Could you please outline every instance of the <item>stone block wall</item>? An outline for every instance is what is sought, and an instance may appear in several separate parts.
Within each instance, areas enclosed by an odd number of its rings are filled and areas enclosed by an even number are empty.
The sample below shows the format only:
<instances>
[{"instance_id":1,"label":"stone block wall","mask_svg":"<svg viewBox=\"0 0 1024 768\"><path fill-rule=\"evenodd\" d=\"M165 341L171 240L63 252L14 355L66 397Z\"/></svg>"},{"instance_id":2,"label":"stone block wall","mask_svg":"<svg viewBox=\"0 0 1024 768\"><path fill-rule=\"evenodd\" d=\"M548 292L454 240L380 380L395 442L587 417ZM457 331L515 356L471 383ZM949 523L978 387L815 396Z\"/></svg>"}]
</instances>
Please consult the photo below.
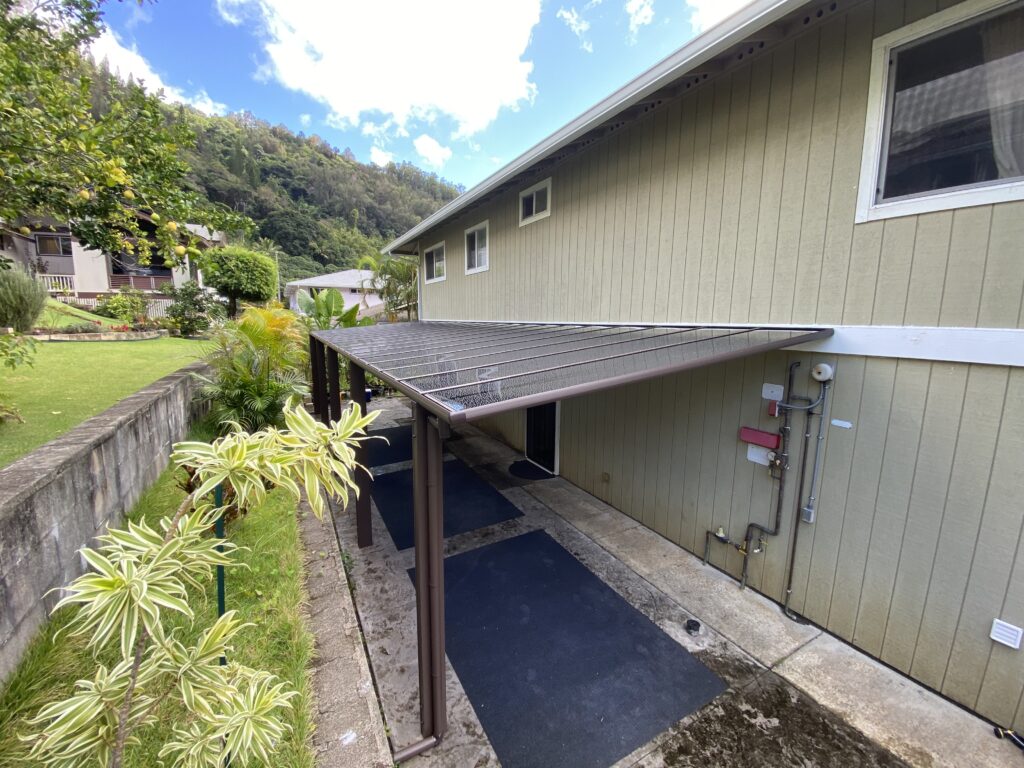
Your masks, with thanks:
<instances>
[{"instance_id":1,"label":"stone block wall","mask_svg":"<svg viewBox=\"0 0 1024 768\"><path fill-rule=\"evenodd\" d=\"M191 423L201 413L193 398L199 384L191 374L205 369L203 363L195 363L160 379L0 471L0 684L8 678L59 597L59 593L47 591L64 586L86 569L79 552L109 525L117 527L145 490L154 483L168 463L172 444L185 438Z\"/></svg>"}]
</instances>

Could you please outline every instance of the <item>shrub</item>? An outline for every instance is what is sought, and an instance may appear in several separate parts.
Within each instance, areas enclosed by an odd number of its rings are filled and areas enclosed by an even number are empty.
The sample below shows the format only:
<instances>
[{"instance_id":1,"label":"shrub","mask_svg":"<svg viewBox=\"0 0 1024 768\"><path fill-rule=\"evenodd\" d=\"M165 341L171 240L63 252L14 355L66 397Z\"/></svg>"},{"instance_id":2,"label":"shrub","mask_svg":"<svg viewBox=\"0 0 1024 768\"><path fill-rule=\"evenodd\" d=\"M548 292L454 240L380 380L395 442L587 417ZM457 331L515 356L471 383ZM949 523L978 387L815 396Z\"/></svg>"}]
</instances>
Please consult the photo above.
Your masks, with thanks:
<instances>
[{"instance_id":1,"label":"shrub","mask_svg":"<svg viewBox=\"0 0 1024 768\"><path fill-rule=\"evenodd\" d=\"M223 307L217 299L194 281L188 281L178 288L168 290L166 294L175 300L167 310L167 317L174 321L175 326L183 335L192 336L208 329L212 321L223 313Z\"/></svg>"},{"instance_id":2,"label":"shrub","mask_svg":"<svg viewBox=\"0 0 1024 768\"><path fill-rule=\"evenodd\" d=\"M123 288L116 294L104 296L100 301L95 310L96 314L120 320L124 323L131 323L142 317L146 317L147 303L142 291L131 288Z\"/></svg>"},{"instance_id":3,"label":"shrub","mask_svg":"<svg viewBox=\"0 0 1024 768\"><path fill-rule=\"evenodd\" d=\"M0 327L11 327L21 333L30 331L42 313L48 297L45 288L25 272L19 269L0 270Z\"/></svg>"},{"instance_id":4,"label":"shrub","mask_svg":"<svg viewBox=\"0 0 1024 768\"><path fill-rule=\"evenodd\" d=\"M229 300L229 316L233 318L237 313L237 300L257 302L265 302L275 297L278 289L278 274L274 261L265 255L237 246L228 246L208 251L204 264L204 274L207 282Z\"/></svg>"},{"instance_id":5,"label":"shrub","mask_svg":"<svg viewBox=\"0 0 1024 768\"><path fill-rule=\"evenodd\" d=\"M282 309L248 308L238 321L225 324L214 336L214 350L206 357L214 371L214 378L200 377L205 383L200 396L210 402L213 416L226 428L232 423L240 424L245 430L257 430L282 424L284 406L293 398L305 396L307 389L305 375L307 358L305 329L292 312Z\"/></svg>"},{"instance_id":6,"label":"shrub","mask_svg":"<svg viewBox=\"0 0 1024 768\"><path fill-rule=\"evenodd\" d=\"M96 322L92 322L84 321L85 322L71 324L55 330L56 333L73 334L84 334L99 333L105 330L103 326Z\"/></svg>"}]
</instances>

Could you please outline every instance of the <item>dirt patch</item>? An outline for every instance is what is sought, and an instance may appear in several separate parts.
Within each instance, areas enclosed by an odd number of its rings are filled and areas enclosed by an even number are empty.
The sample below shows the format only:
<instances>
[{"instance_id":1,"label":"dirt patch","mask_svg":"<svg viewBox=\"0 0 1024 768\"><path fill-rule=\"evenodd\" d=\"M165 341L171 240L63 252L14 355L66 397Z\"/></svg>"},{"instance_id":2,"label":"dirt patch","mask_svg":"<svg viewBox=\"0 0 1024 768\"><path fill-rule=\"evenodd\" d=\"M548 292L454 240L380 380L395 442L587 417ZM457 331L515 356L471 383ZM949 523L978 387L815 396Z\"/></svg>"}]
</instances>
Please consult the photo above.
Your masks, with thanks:
<instances>
[{"instance_id":1,"label":"dirt patch","mask_svg":"<svg viewBox=\"0 0 1024 768\"><path fill-rule=\"evenodd\" d=\"M854 765L869 768L906 768L907 764L887 751L771 673L765 673L742 689L728 692L676 727L662 743L659 751L665 768L681 768L685 766L706 766L796 768L847 768Z\"/></svg>"}]
</instances>

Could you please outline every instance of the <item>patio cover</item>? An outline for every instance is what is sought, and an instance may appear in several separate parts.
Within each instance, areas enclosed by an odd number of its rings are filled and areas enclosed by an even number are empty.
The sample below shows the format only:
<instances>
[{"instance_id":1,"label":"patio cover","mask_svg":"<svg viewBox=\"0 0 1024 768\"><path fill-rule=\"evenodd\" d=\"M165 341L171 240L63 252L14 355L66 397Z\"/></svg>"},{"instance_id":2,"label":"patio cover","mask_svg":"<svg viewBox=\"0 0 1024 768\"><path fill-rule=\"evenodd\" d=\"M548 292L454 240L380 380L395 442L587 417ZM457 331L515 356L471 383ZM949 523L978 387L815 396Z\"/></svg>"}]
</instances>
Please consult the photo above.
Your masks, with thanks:
<instances>
[{"instance_id":1,"label":"patio cover","mask_svg":"<svg viewBox=\"0 0 1024 768\"><path fill-rule=\"evenodd\" d=\"M313 336L360 367L376 375L420 405L449 423L469 421L507 411L537 405L832 336L832 328L787 328L686 325L423 321L313 332Z\"/></svg>"}]
</instances>

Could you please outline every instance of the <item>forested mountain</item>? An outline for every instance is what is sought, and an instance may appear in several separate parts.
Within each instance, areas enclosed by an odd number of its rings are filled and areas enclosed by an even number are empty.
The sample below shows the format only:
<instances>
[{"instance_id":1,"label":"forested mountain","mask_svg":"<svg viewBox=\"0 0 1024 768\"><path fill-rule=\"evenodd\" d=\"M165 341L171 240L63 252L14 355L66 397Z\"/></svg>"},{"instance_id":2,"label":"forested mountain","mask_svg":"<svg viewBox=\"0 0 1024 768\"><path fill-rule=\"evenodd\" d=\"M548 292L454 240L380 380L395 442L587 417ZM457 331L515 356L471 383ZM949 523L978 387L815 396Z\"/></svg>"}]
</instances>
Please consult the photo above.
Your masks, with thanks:
<instances>
[{"instance_id":1,"label":"forested mountain","mask_svg":"<svg viewBox=\"0 0 1024 768\"><path fill-rule=\"evenodd\" d=\"M257 224L257 236L274 241L284 253L280 256L281 274L287 280L353 267L360 256L376 254L387 241L411 227L462 191L458 187L409 163L391 164L385 168L358 162L349 150L340 151L318 136L297 134L283 126L272 126L249 112L211 118L185 106L167 107L169 119L187 121L196 134L196 147L184 150L184 159L192 169L191 182L212 201L223 204L250 217ZM102 62L98 67L92 83L94 111L103 112L117 98L121 84Z\"/></svg>"}]
</instances>

